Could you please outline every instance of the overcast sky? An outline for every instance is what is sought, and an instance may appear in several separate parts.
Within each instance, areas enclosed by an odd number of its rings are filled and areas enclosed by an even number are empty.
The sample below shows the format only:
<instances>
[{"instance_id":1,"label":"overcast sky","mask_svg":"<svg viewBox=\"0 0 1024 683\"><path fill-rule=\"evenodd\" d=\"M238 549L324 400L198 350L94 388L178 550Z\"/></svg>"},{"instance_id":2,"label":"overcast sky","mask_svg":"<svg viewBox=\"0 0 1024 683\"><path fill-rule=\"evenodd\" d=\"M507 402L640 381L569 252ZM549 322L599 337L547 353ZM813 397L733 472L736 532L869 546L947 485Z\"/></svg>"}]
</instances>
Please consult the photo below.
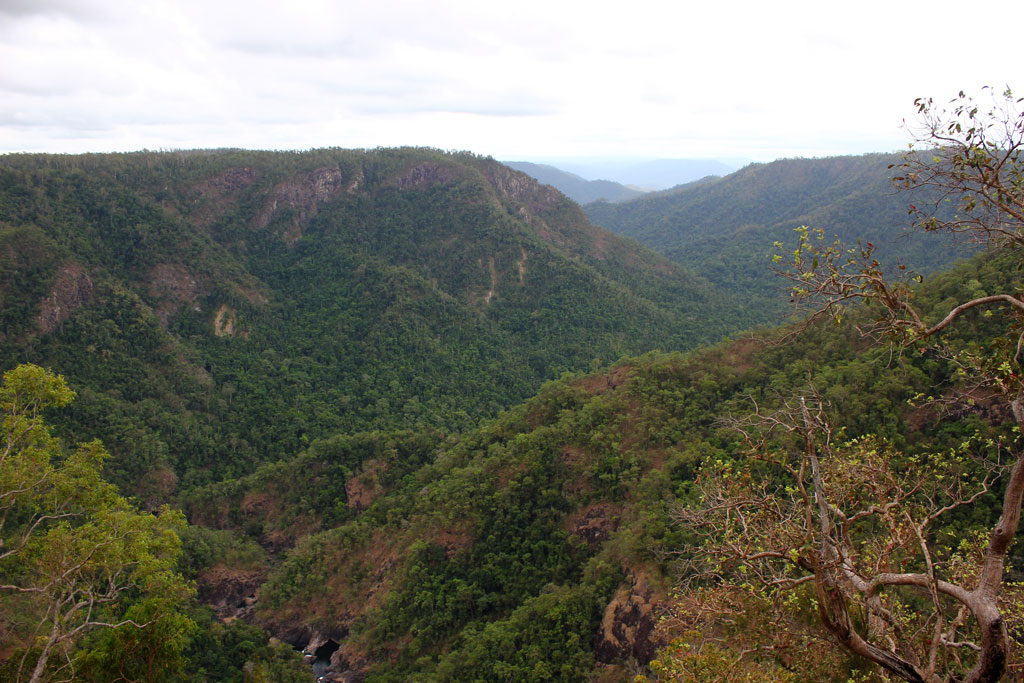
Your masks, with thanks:
<instances>
[{"instance_id":1,"label":"overcast sky","mask_svg":"<svg viewBox=\"0 0 1024 683\"><path fill-rule=\"evenodd\" d=\"M1024 21L1024 0L811 2L646 1L480 0L321 0L0 0L0 150L69 152L212 147L287 149L413 145L466 150L503 159L531 160L574 157L697 158L741 157L755 160L901 149L909 139L900 124L913 116L913 98L927 95L943 101L986 84L1024 89L1024 62L1019 37Z\"/></svg>"}]
</instances>

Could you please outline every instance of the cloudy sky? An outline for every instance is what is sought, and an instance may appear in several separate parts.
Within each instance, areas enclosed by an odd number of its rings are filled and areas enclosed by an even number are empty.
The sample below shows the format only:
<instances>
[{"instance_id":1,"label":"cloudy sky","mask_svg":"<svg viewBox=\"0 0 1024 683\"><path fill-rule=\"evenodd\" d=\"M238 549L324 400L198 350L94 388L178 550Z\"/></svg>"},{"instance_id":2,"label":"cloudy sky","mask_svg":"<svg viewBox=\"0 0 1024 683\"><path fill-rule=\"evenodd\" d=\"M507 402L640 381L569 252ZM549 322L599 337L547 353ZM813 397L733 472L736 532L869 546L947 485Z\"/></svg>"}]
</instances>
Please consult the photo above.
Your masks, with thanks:
<instances>
[{"instance_id":1,"label":"cloudy sky","mask_svg":"<svg viewBox=\"0 0 1024 683\"><path fill-rule=\"evenodd\" d=\"M602 157L767 159L901 149L909 138L901 123L913 117L913 98L928 95L943 101L986 84L1024 89L1024 61L1017 36L1024 25L1024 0L930 1L792 2L540 0L359 0L245 0L0 0L0 150L69 152L212 147L283 149L417 145L473 151L506 160Z\"/></svg>"}]
</instances>

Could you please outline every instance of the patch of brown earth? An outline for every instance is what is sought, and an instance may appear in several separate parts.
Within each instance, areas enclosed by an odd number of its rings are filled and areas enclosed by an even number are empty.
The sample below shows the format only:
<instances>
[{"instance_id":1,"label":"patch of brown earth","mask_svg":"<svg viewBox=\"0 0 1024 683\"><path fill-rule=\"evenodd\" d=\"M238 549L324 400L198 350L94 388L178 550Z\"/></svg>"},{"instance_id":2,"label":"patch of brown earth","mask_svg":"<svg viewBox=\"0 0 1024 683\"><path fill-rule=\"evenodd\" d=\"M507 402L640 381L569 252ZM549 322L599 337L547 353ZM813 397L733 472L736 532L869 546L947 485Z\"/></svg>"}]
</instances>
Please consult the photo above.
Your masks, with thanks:
<instances>
[{"instance_id":1,"label":"patch of brown earth","mask_svg":"<svg viewBox=\"0 0 1024 683\"><path fill-rule=\"evenodd\" d=\"M592 491L592 487L588 481L588 466L593 459L593 455L577 447L565 447L562 451L561 458L569 472L575 473L574 478L565 480L562 490L563 496L568 499L577 498Z\"/></svg>"},{"instance_id":2,"label":"patch of brown earth","mask_svg":"<svg viewBox=\"0 0 1024 683\"><path fill-rule=\"evenodd\" d=\"M218 176L211 178L196 185L194 189L197 196L194 201L195 205L189 216L190 223L202 228L208 228L216 222L221 216L225 215L236 200L237 193L251 185L257 178L255 172L248 168L242 167L235 167L226 170Z\"/></svg>"},{"instance_id":3,"label":"patch of brown earth","mask_svg":"<svg viewBox=\"0 0 1024 683\"><path fill-rule=\"evenodd\" d=\"M273 511L279 511L281 506L279 498L273 495L270 490L266 489L257 490L253 489L246 493L241 502L239 508L242 514L249 518L261 517L265 517Z\"/></svg>"},{"instance_id":4,"label":"patch of brown earth","mask_svg":"<svg viewBox=\"0 0 1024 683\"><path fill-rule=\"evenodd\" d=\"M466 549L472 544L473 538L472 527L469 522L454 525L452 528L437 530L431 533L427 537L433 542L441 546L445 549L446 556L449 560L454 557L461 551Z\"/></svg>"},{"instance_id":5,"label":"patch of brown earth","mask_svg":"<svg viewBox=\"0 0 1024 683\"><path fill-rule=\"evenodd\" d=\"M296 540L307 533L312 533L317 530L316 525L308 522L300 526L295 525L291 526L287 529L272 529L261 534L258 540L260 546L272 554L277 555L293 548L296 544Z\"/></svg>"},{"instance_id":6,"label":"patch of brown earth","mask_svg":"<svg viewBox=\"0 0 1024 683\"><path fill-rule=\"evenodd\" d=\"M622 683L625 681L633 680L635 674L627 671L623 665L611 664L596 662L594 671L587 683Z\"/></svg>"},{"instance_id":7,"label":"patch of brown earth","mask_svg":"<svg viewBox=\"0 0 1024 683\"><path fill-rule=\"evenodd\" d=\"M498 282L498 274L495 263L494 257L493 256L489 258L487 266L490 282L490 287L482 298L484 305L489 305L496 293ZM483 267L482 259L480 262L481 267Z\"/></svg>"},{"instance_id":8,"label":"patch of brown earth","mask_svg":"<svg viewBox=\"0 0 1024 683\"><path fill-rule=\"evenodd\" d=\"M355 510L360 511L367 509L372 503L374 499L384 491L383 487L380 481L380 475L386 471L388 465L383 460L376 459L365 462L361 473L352 477L346 482L345 487L348 507Z\"/></svg>"},{"instance_id":9,"label":"patch of brown earth","mask_svg":"<svg viewBox=\"0 0 1024 683\"><path fill-rule=\"evenodd\" d=\"M362 167L360 167L353 176L348 184L345 188L345 191L349 194L355 194L356 192L362 184L365 178Z\"/></svg>"},{"instance_id":10,"label":"patch of brown earth","mask_svg":"<svg viewBox=\"0 0 1024 683\"><path fill-rule=\"evenodd\" d=\"M300 515L285 527L281 528L281 520L285 504L272 487L265 487L258 490L249 490L239 503L239 510L245 521L262 521L264 529L258 540L260 545L272 553L280 553L294 546L297 539L320 530L321 518L316 515Z\"/></svg>"},{"instance_id":11,"label":"patch of brown earth","mask_svg":"<svg viewBox=\"0 0 1024 683\"><path fill-rule=\"evenodd\" d=\"M232 336L235 334L235 311L226 305L221 305L215 315L213 323L215 336L219 337Z\"/></svg>"},{"instance_id":12,"label":"patch of brown earth","mask_svg":"<svg viewBox=\"0 0 1024 683\"><path fill-rule=\"evenodd\" d=\"M603 503L595 503L576 511L567 517L565 527L569 533L585 541L588 546L595 547L601 545L610 538L612 533L618 529L622 509L620 505L605 502Z\"/></svg>"},{"instance_id":13,"label":"patch of brown earth","mask_svg":"<svg viewBox=\"0 0 1024 683\"><path fill-rule=\"evenodd\" d=\"M197 282L182 264L165 263L154 266L150 273L146 286L148 293L157 301L154 310L165 329L171 315L183 304L190 303L194 304L197 293Z\"/></svg>"},{"instance_id":14,"label":"patch of brown earth","mask_svg":"<svg viewBox=\"0 0 1024 683\"><path fill-rule=\"evenodd\" d=\"M264 627L295 646L305 648L319 636L322 642L327 636L341 645L332 657L328 672L333 678L324 680L353 680L373 662L379 660L379 653L369 654L371 649L378 650L368 641L372 634L366 633L359 637L349 636L350 627L367 612L380 607L389 594L391 583L399 566L399 558L405 556L412 541L409 537L396 539L377 528L367 541L354 548L339 549L332 564L334 568L315 600L304 602L293 599L277 610L260 613L258 620Z\"/></svg>"},{"instance_id":15,"label":"patch of brown earth","mask_svg":"<svg viewBox=\"0 0 1024 683\"><path fill-rule=\"evenodd\" d=\"M398 558L406 555L412 540L407 538L395 538L386 534L386 529L375 529L367 542L353 551L346 551L344 556L337 558L336 566L345 570L336 572L328 578L325 593L330 596L333 604L329 611L333 614L344 614L352 621L366 611L379 606L389 593L392 576L398 565ZM355 585L351 585L351 577L355 573L363 576Z\"/></svg>"},{"instance_id":16,"label":"patch of brown earth","mask_svg":"<svg viewBox=\"0 0 1024 683\"><path fill-rule=\"evenodd\" d=\"M239 191L249 186L256 180L256 173L247 167L234 167L226 170L221 175L209 180L204 184L206 188L223 194L234 193Z\"/></svg>"},{"instance_id":17,"label":"patch of brown earth","mask_svg":"<svg viewBox=\"0 0 1024 683\"><path fill-rule=\"evenodd\" d=\"M54 331L77 310L88 303L92 298L94 290L93 285L87 273L82 267L75 264L64 265L58 272L53 291L41 303L41 310L37 320L37 326L40 332L46 334Z\"/></svg>"},{"instance_id":18,"label":"patch of brown earth","mask_svg":"<svg viewBox=\"0 0 1024 683\"><path fill-rule=\"evenodd\" d=\"M580 468L593 459L592 456L581 448L577 447L571 447L567 446L562 449L562 460L570 468L575 469Z\"/></svg>"},{"instance_id":19,"label":"patch of brown earth","mask_svg":"<svg viewBox=\"0 0 1024 683\"><path fill-rule=\"evenodd\" d=\"M591 375L584 378L573 383L573 385L578 387L590 394L604 394L615 390L625 385L629 379L629 374L633 367L627 365L623 365L615 368L607 373Z\"/></svg>"},{"instance_id":20,"label":"patch of brown earth","mask_svg":"<svg viewBox=\"0 0 1024 683\"><path fill-rule=\"evenodd\" d=\"M528 468L527 464L523 462L516 462L514 463L504 464L494 470L495 478L495 490L501 490L508 486L512 479L521 474Z\"/></svg>"}]
</instances>

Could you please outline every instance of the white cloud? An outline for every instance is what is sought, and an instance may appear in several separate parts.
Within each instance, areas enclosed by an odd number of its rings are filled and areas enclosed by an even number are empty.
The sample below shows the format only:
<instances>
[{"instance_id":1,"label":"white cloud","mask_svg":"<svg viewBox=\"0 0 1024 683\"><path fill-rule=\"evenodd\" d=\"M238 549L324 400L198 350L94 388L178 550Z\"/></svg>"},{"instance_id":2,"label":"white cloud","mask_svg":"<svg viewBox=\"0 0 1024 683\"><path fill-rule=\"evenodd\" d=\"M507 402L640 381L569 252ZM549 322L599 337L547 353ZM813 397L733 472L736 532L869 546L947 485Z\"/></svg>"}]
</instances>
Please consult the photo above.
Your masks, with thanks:
<instances>
[{"instance_id":1,"label":"white cloud","mask_svg":"<svg viewBox=\"0 0 1024 683\"><path fill-rule=\"evenodd\" d=\"M958 49L960 5L942 0L927 7L880 1L840 6L817 2L633 2L524 0L514 3L299 0L293 2L166 0L119 4L111 0L0 0L0 151L34 150L71 151L146 148L240 146L270 148L417 144L470 150L503 158L567 156L746 156L760 158L896 149L907 137L898 127L918 95L949 98L959 90L1009 82L1019 69L1015 40L986 32L984 60L970 49ZM1024 7L1016 0L997 0L974 10L1012 28L1024 21Z\"/></svg>"}]
</instances>

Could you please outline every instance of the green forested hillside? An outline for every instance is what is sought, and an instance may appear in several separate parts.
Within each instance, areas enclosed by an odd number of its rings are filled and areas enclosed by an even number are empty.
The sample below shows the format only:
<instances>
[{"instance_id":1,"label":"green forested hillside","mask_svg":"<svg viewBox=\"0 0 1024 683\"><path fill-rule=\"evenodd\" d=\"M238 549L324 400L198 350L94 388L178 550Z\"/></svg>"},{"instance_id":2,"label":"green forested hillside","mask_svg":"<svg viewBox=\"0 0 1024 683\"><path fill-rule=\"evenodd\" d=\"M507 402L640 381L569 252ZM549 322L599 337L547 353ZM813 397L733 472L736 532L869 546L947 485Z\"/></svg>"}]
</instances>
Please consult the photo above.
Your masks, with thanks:
<instances>
[{"instance_id":1,"label":"green forested hillside","mask_svg":"<svg viewBox=\"0 0 1024 683\"><path fill-rule=\"evenodd\" d=\"M488 159L422 149L280 153L228 151L69 156L17 155L0 158L0 217L3 363L33 362L64 373L80 396L62 422L67 434L100 436L115 455L110 467L119 484L161 500L179 478L182 488L251 471L255 465L293 454L314 439L338 433L381 428L464 428L524 398L557 374L654 348L683 350L711 342L748 323L742 310L690 272L589 224L578 207L553 190ZM155 494L149 481L164 482Z\"/></svg>"},{"instance_id":2,"label":"green forested hillside","mask_svg":"<svg viewBox=\"0 0 1024 683\"><path fill-rule=\"evenodd\" d=\"M0 162L0 356L6 365L34 362L64 374L78 398L45 414L65 441L101 437L111 452L104 471L132 499L132 520L167 502L187 513L180 549L159 558L197 586L198 601L174 595L174 631L94 630L66 652L84 680L111 680L122 662L167 661L161 681L309 680L311 673L291 647L307 651L318 675L346 681L626 681L673 656L657 652L675 636L669 616L686 596L677 584L680 558L694 533L672 521L675 505L699 500L694 478L703 466L729 468L745 459L741 437L725 420L775 406L812 383L847 440L875 434L918 459L971 440L1009 436L1005 411L982 394L961 405L918 406L920 396L944 398L965 373L947 354L898 354L873 346L860 334L872 312L854 311L839 326L818 322L778 343L792 329L717 341L771 313L766 297L724 292L689 270L591 225L575 203L490 159L427 150L321 151L305 153L201 152L96 156L11 156ZM1016 252L978 255L947 274L926 279L913 298L930 322L955 302L1021 287ZM881 681L878 672L837 656L817 668L798 665L803 652L781 648L763 664L783 680ZM0 593L0 675L8 676L36 646L19 600ZM966 349L1004 347L1007 319L971 310L950 335ZM946 534L970 539L992 522L998 504L995 488L958 511ZM142 611L149 597L129 592L111 610ZM839 188L825 207L861 207ZM790 215L761 194L768 218ZM804 215L834 215L807 203ZM0 566L15 581L23 565ZM755 618L734 627L757 630Z\"/></svg>"},{"instance_id":3,"label":"green forested hillside","mask_svg":"<svg viewBox=\"0 0 1024 683\"><path fill-rule=\"evenodd\" d=\"M897 259L909 268L928 273L941 271L966 253L962 246L951 250L952 239L909 232L908 210L916 202L923 204L924 198L913 192L897 192L890 179L899 172L889 167L903 162L900 155L873 154L816 159L786 159L764 164L752 164L723 178L711 178L618 204L595 202L584 207L592 221L615 232L632 237L675 262L688 267L721 288L755 302L767 320L784 309L783 282L774 276L768 257L776 240L788 244L794 239L793 230L802 225L818 227L852 245L859 239L875 244L880 260L893 266Z\"/></svg>"},{"instance_id":4,"label":"green forested hillside","mask_svg":"<svg viewBox=\"0 0 1024 683\"><path fill-rule=\"evenodd\" d=\"M859 334L860 314L841 326L819 325L782 345L749 339L690 354L655 354L623 360L609 370L590 375L572 374L545 385L537 396L462 435L368 434L316 442L296 459L263 468L249 477L198 491L187 502L192 520L245 532L267 546L289 547L260 589L252 618L299 647L337 642L331 670L359 672L368 681L437 680L627 680L630 667L646 662L672 632L657 630L658 614L672 604L673 552L685 544L687 533L669 520L674 502L692 500L692 480L702 463L742 458L739 434L723 425L726 416L746 414L756 404L766 411L813 381L847 440L873 433L915 454L941 450L1003 421L989 404L978 403L968 414L951 415L912 406L914 395L943 391L953 370L944 360L917 354L894 366L887 350L870 347ZM1010 259L980 259L934 281L917 296L926 309L980 290L995 291L1006 285ZM959 517L960 533L992 523L997 499L989 493ZM988 331L993 319L979 316L959 333L964 340ZM832 662L834 680L846 681L850 671ZM795 680L821 680L819 671Z\"/></svg>"}]
</instances>

